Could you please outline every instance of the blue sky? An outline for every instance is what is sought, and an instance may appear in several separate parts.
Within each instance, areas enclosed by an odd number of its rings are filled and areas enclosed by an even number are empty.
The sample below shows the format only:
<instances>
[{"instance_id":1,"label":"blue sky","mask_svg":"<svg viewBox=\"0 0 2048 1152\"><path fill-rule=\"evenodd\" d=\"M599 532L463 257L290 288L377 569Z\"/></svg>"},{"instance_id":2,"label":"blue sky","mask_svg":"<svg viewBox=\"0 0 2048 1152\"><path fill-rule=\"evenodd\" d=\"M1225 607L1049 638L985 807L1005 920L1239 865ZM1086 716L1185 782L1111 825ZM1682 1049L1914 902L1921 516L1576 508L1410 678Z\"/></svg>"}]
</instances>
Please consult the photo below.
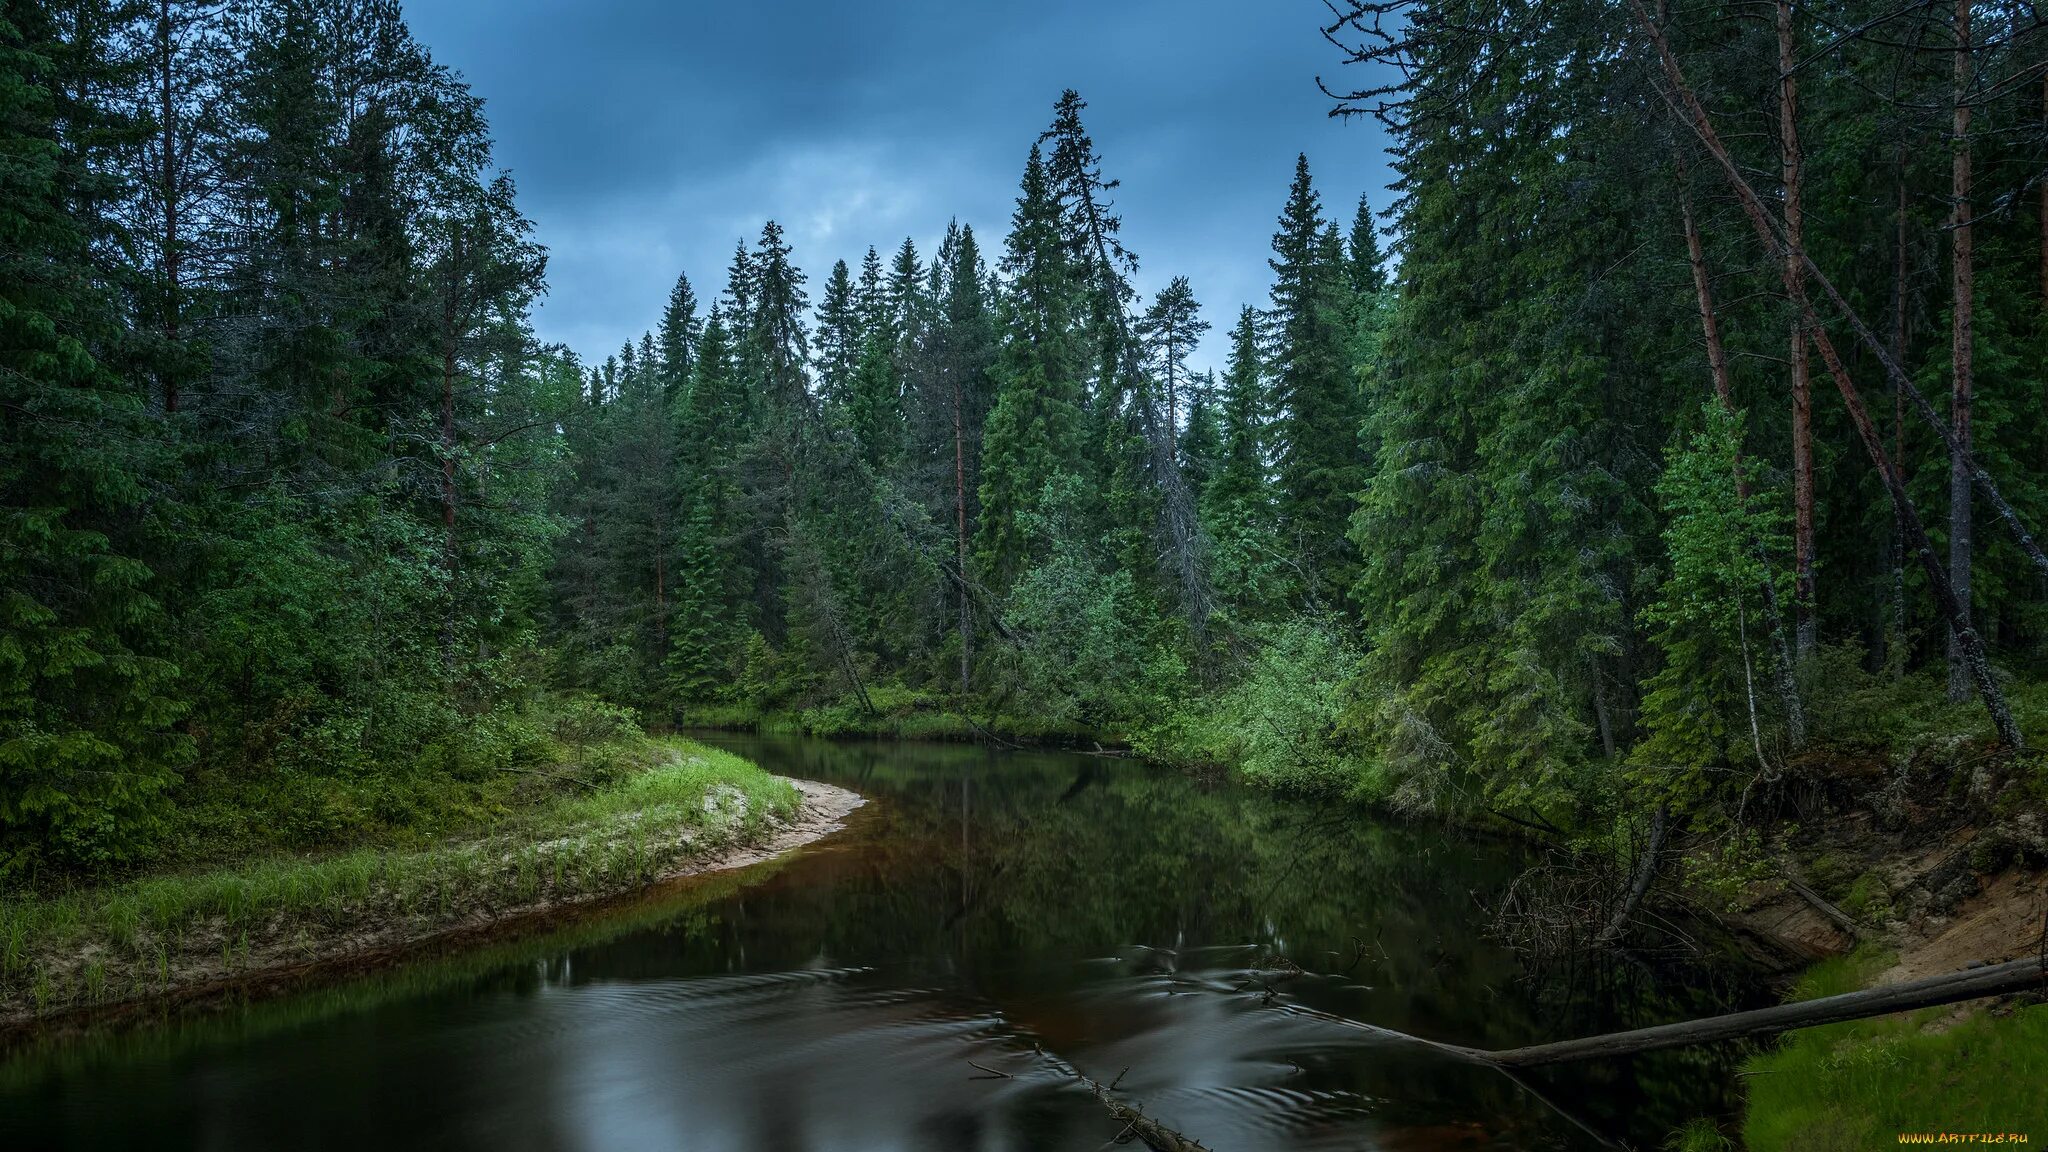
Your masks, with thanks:
<instances>
[{"instance_id":1,"label":"blue sky","mask_svg":"<svg viewBox=\"0 0 2048 1152\"><path fill-rule=\"evenodd\" d=\"M654 324L677 272L686 271L705 300L719 291L734 244L771 217L783 223L815 297L835 258L854 266L871 243L887 254L908 235L928 254L952 217L972 226L995 259L1027 152L1063 88L1078 88L1107 174L1124 182L1116 199L1147 295L1174 275L1188 275L1213 329L1197 363L1221 365L1227 330L1241 304L1266 301L1269 243L1298 152L1307 152L1327 211L1347 227L1361 191L1384 207L1389 171L1377 125L1329 120L1315 76L1353 84L1319 34L1320 0L1040 0L1026 4L970 0L669 2L635 0L405 0L413 33L486 99L500 163L514 171L524 208L550 252L550 294L535 316L539 334L597 360Z\"/></svg>"}]
</instances>

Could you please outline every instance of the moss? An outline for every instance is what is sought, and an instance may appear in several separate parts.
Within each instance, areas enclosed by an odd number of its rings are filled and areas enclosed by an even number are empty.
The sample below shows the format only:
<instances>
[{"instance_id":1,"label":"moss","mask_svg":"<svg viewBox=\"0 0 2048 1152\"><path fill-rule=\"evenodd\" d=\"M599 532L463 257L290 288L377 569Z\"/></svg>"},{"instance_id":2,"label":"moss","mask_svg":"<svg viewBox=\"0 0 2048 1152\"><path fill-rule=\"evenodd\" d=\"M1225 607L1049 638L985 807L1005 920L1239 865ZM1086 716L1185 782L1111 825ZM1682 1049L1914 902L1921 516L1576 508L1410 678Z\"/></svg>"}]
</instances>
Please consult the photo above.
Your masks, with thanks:
<instances>
[{"instance_id":1,"label":"moss","mask_svg":"<svg viewBox=\"0 0 2048 1152\"><path fill-rule=\"evenodd\" d=\"M1857 877L1841 900L1840 907L1851 916L1866 922L1881 922L1890 918L1892 911L1892 895L1889 883L1873 869Z\"/></svg>"}]
</instances>

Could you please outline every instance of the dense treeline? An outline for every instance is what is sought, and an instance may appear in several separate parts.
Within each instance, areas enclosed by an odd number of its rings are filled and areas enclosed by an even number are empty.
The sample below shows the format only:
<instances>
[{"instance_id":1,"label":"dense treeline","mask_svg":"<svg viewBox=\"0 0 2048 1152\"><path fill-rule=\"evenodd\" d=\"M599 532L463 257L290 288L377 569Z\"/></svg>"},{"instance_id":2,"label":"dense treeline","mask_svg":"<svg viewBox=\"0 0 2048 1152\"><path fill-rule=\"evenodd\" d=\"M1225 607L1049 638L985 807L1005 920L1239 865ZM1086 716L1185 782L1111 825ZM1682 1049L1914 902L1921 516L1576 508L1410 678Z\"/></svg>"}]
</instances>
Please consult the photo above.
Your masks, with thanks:
<instances>
[{"instance_id":1,"label":"dense treeline","mask_svg":"<svg viewBox=\"0 0 2048 1152\"><path fill-rule=\"evenodd\" d=\"M836 709L852 727L904 708L958 708L979 722L1100 731L1148 729L1185 698L1234 679L1270 628L1328 615L1332 639L1358 561L1345 533L1361 471L1359 363L1389 301L1375 222L1362 204L1349 240L1327 216L1302 160L1275 240L1273 309L1244 309L1233 329L1229 371L1220 379L1188 362L1209 325L1185 277L1140 302L1129 282L1137 260L1121 246L1107 179L1070 91L1027 158L1001 251L987 254L973 227L954 223L928 259L912 242L832 267L811 307L810 286L773 221L735 253L722 293L705 303L686 274L676 282L659 327L590 371L574 449L578 473L561 506L573 534L556 569L557 663L563 677L660 716L726 716Z\"/></svg>"},{"instance_id":2,"label":"dense treeline","mask_svg":"<svg viewBox=\"0 0 2048 1152\"><path fill-rule=\"evenodd\" d=\"M580 376L532 346L525 309L542 287L543 258L496 168L478 98L411 39L392 0L216 3L27 0L0 8L0 466L0 874L23 875L45 865L107 867L146 857L170 840L230 839L263 822L310 843L373 821L402 822L433 777L502 755L515 735L493 719L519 675L506 661L538 627L556 522L547 502L567 457L554 428Z\"/></svg>"},{"instance_id":3,"label":"dense treeline","mask_svg":"<svg viewBox=\"0 0 2048 1152\"><path fill-rule=\"evenodd\" d=\"M1594 827L1618 809L1731 819L1804 748L1894 740L1921 721L2020 742L2048 701L2030 688L2048 621L2037 528L2047 481L2048 41L2027 5L1496 3L1344 3L1327 35L1371 82L1340 105L1389 125L1400 181L1387 215L1324 201L1304 157L1276 203L1269 299L1207 318L1185 278L1140 299L1106 170L1069 91L1029 152L1001 238L956 222L931 253L908 241L812 279L774 221L738 246L719 289L679 276L654 329L592 368L526 329L544 263L491 156L479 101L414 43L384 0L258 0L234 5L70 0L6 5L0 469L5 493L0 834L10 869L117 866L245 812L272 813L310 843L366 820L404 823L436 786L527 753L541 689L582 690L660 722L793 720L821 730L1119 734L1160 757L1233 764L1274 784L1364 791L1412 808L1478 807ZM1229 335L1220 372L1190 361L1213 322Z\"/></svg>"},{"instance_id":4,"label":"dense treeline","mask_svg":"<svg viewBox=\"0 0 2048 1152\"><path fill-rule=\"evenodd\" d=\"M1999 492L2029 527L2042 520L2048 225L2041 200L2048 149L2047 39L2029 5L1741 4L1658 10L1632 2L1574 5L1352 4L1328 33L1357 62L1414 64L1403 84L1352 93L1343 110L1378 115L1393 131L1401 177L1401 300L1371 381L1366 440L1379 459L1353 527L1368 567L1356 590L1367 636L1368 734L1406 778L1526 797L1622 757L1646 793L1687 806L1747 799L1748 784L1814 739L1882 744L1890 718L1936 692L1916 671L1944 678L1952 701L1977 693L2009 744L2008 677L2032 671L2042 650L2042 570L2006 524L1972 525ZM1973 677L1956 637L1988 645L1999 666L1988 681ZM1994 479L1972 495L1968 455ZM1895 463L1903 483L1891 499L1883 470ZM1914 389L1948 411L1915 412ZM1915 547L1922 525L1940 552Z\"/></svg>"}]
</instances>

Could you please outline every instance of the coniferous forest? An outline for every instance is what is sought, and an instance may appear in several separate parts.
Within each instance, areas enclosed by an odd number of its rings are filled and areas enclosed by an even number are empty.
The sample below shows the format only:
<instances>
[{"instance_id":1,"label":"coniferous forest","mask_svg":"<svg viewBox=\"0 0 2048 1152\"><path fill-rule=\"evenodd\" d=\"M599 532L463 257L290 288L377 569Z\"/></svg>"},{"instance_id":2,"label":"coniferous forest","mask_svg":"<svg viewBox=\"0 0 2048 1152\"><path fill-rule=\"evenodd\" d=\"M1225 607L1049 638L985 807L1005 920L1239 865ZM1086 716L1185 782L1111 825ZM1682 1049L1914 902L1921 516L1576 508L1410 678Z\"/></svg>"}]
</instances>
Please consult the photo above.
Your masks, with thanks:
<instances>
[{"instance_id":1,"label":"coniferous forest","mask_svg":"<svg viewBox=\"0 0 2048 1152\"><path fill-rule=\"evenodd\" d=\"M1339 810L1502 827L1568 854L1601 944L1612 944L1649 890L1725 891L1771 871L1787 828L1860 796L1897 842L1940 795L2006 860L2040 862L2048 781L2027 749L2048 741L2048 32L2032 3L1352 0L1283 16L1326 29L1329 109L1385 130L1398 179L1391 192L1321 183L1309 155L1271 182L1270 292L1254 300L1206 299L1164 252L1131 252L1120 231L1119 157L1096 147L1082 94L1049 92L1043 134L1017 140L1011 215L947 224L936 247L876 235L863 260L820 267L765 218L721 268L678 268L655 327L615 351L542 344L529 322L548 269L476 94L410 34L394 0L4 0L0 42L0 887L42 894L251 854L402 844L487 824L575 750L627 730L740 729L1078 747L1237 776ZM1888 915L1854 869L1813 881L1859 920Z\"/></svg>"}]
</instances>

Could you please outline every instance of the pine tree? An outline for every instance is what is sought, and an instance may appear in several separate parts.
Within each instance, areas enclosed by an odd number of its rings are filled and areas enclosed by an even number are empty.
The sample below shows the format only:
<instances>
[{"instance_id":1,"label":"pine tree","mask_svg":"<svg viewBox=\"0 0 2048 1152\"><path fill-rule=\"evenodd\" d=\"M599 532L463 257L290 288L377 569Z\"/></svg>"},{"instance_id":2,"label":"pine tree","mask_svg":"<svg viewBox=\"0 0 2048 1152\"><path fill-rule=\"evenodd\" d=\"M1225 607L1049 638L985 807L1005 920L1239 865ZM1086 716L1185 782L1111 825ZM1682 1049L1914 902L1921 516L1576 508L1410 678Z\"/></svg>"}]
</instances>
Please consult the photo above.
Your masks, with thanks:
<instances>
[{"instance_id":1,"label":"pine tree","mask_svg":"<svg viewBox=\"0 0 2048 1152\"><path fill-rule=\"evenodd\" d=\"M748 343L758 359L758 384L772 421L779 423L799 423L810 410L810 392L806 365L808 358L808 332L803 316L809 304L804 290L805 276L790 259L791 251L777 222L766 221L753 259Z\"/></svg>"},{"instance_id":2,"label":"pine tree","mask_svg":"<svg viewBox=\"0 0 2048 1152\"><path fill-rule=\"evenodd\" d=\"M1169 445L1177 434L1182 413L1182 394L1188 383L1187 357L1211 325L1199 317L1199 306L1186 277L1176 277L1158 293L1153 304L1136 325L1136 333L1145 345L1147 366L1156 385L1162 390Z\"/></svg>"},{"instance_id":3,"label":"pine tree","mask_svg":"<svg viewBox=\"0 0 2048 1152\"><path fill-rule=\"evenodd\" d=\"M1270 408L1258 313L1245 305L1231 334L1231 347L1221 396L1216 405L1219 443L1211 476L1202 493L1201 513L1206 533L1212 542L1211 573L1220 599L1241 611L1269 605L1277 600L1290 574L1275 527L1274 495L1269 474L1266 446L1266 415Z\"/></svg>"}]
</instances>

